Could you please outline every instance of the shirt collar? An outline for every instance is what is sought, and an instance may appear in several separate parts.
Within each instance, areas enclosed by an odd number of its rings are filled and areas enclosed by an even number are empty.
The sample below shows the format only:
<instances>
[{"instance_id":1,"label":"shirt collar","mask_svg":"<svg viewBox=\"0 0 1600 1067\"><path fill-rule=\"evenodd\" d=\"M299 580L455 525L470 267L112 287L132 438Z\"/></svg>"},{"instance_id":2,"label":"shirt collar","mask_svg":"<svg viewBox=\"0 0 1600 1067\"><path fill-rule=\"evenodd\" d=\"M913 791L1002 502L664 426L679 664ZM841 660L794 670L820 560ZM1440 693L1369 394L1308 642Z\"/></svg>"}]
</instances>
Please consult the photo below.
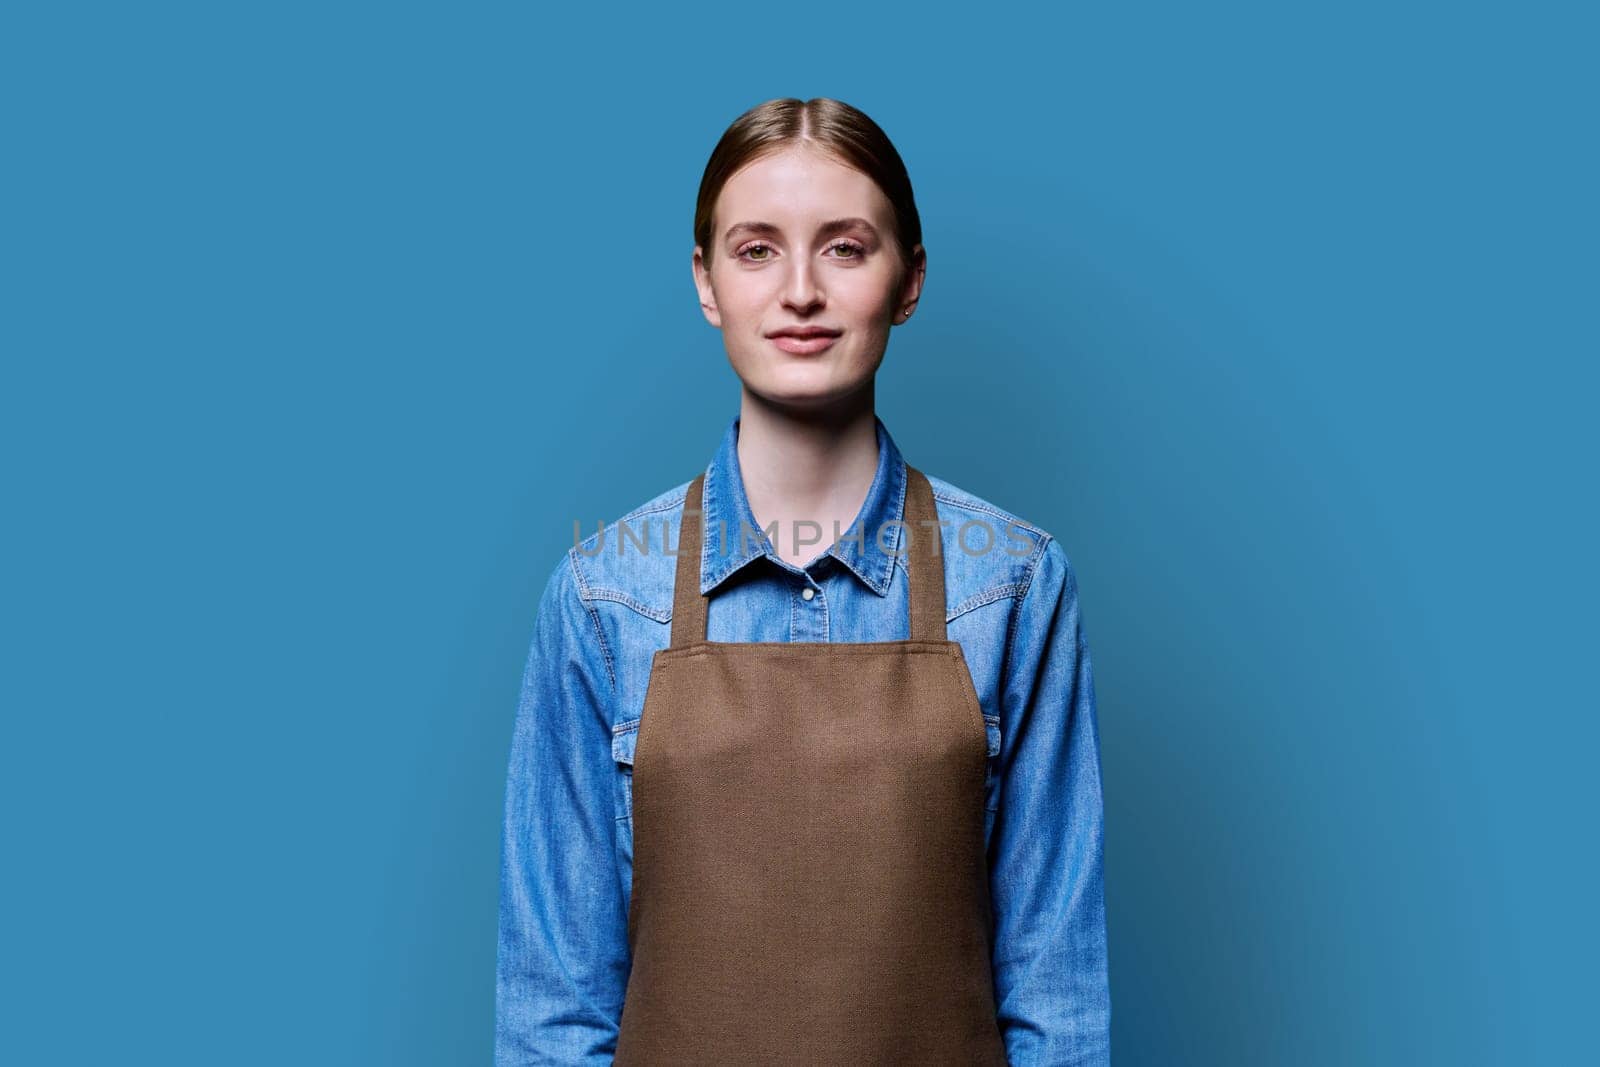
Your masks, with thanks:
<instances>
[{"instance_id":1,"label":"shirt collar","mask_svg":"<svg viewBox=\"0 0 1600 1067\"><path fill-rule=\"evenodd\" d=\"M765 532L759 528L747 497L739 467L737 444L740 420L737 416L729 424L707 472L704 485L705 535L703 539L700 592L705 595L750 561L763 556L780 562ZM901 542L907 479L905 462L882 420L874 415L879 457L875 475L856 520L826 552L841 562L879 596L886 596Z\"/></svg>"}]
</instances>

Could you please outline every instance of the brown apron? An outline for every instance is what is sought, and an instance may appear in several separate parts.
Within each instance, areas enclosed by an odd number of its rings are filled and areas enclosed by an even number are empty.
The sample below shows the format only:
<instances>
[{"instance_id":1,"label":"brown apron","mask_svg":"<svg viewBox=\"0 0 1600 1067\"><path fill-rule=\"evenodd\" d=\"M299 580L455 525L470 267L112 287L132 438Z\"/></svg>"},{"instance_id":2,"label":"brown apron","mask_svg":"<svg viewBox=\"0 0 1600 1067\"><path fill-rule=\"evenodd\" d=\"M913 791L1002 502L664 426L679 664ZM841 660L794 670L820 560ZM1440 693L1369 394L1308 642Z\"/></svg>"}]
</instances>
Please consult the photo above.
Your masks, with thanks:
<instances>
[{"instance_id":1,"label":"brown apron","mask_svg":"<svg viewBox=\"0 0 1600 1067\"><path fill-rule=\"evenodd\" d=\"M883 642L711 642L706 639L707 597L699 593L702 551L702 475L689 486L681 530L669 648L655 652L635 751L632 789L634 863L627 932L634 962L625 993L615 1064L1006 1065L997 1019L990 958L992 930L984 842L985 726L960 644L947 638L943 571L931 485L909 466L902 544L909 537L910 638Z\"/></svg>"}]
</instances>

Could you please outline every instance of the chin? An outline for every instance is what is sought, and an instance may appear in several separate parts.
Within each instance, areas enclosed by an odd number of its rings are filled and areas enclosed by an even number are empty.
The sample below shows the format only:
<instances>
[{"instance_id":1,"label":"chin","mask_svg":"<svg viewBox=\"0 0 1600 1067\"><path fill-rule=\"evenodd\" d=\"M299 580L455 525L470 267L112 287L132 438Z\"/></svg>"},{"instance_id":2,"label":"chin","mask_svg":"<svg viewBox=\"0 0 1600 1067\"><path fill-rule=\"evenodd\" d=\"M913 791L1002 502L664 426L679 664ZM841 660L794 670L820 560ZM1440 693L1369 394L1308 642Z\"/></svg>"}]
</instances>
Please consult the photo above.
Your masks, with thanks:
<instances>
[{"instance_id":1,"label":"chin","mask_svg":"<svg viewBox=\"0 0 1600 1067\"><path fill-rule=\"evenodd\" d=\"M769 373L750 377L741 376L748 390L773 406L790 408L796 410L811 410L829 407L850 396L868 384L871 377L862 378L855 376L841 380L836 373ZM810 372L814 368L802 368Z\"/></svg>"}]
</instances>

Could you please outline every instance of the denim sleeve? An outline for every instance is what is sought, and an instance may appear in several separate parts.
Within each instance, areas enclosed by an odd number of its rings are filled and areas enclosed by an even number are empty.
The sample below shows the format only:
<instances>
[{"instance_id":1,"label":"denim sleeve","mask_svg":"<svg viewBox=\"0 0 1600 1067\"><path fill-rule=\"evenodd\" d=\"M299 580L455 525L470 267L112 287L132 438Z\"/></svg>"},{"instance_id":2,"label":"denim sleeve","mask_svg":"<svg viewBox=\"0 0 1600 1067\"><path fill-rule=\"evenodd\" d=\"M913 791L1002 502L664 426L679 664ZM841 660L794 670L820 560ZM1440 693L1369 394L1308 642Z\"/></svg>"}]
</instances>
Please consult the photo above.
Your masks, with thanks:
<instances>
[{"instance_id":1,"label":"denim sleeve","mask_svg":"<svg viewBox=\"0 0 1600 1067\"><path fill-rule=\"evenodd\" d=\"M611 677L595 616L580 595L570 551L552 573L540 599L516 715L505 794L497 956L495 1059L496 1064L611 1064L630 961L626 941L626 913L616 856L610 729Z\"/></svg>"},{"instance_id":2,"label":"denim sleeve","mask_svg":"<svg viewBox=\"0 0 1600 1067\"><path fill-rule=\"evenodd\" d=\"M1011 1067L1109 1064L1110 1011L1102 870L1102 789L1091 663L1080 618L1075 577L1065 552L1053 538L1045 542L1020 604L1003 668L1001 707L1002 729L998 805L990 845L990 883L996 923L993 959L999 1020Z\"/></svg>"}]
</instances>

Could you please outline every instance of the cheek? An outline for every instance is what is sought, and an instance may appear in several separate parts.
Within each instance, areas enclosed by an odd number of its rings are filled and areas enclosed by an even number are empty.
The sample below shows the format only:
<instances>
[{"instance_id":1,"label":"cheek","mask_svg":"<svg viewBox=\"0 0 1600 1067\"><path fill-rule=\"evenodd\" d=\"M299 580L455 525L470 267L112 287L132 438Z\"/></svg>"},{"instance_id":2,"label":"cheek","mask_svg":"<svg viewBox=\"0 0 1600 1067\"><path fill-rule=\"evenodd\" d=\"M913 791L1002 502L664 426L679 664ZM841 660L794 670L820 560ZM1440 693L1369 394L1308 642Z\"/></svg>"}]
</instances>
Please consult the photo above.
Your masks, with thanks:
<instances>
[{"instance_id":1,"label":"cheek","mask_svg":"<svg viewBox=\"0 0 1600 1067\"><path fill-rule=\"evenodd\" d=\"M875 324L879 319L887 319L896 303L896 294L879 279L862 279L862 284L842 287L838 295L837 304L859 325Z\"/></svg>"},{"instance_id":2,"label":"cheek","mask_svg":"<svg viewBox=\"0 0 1600 1067\"><path fill-rule=\"evenodd\" d=\"M741 318L766 306L777 298L777 272L757 272L739 269L726 261L721 261L712 270L712 284L717 296L719 307L726 314Z\"/></svg>"},{"instance_id":3,"label":"cheek","mask_svg":"<svg viewBox=\"0 0 1600 1067\"><path fill-rule=\"evenodd\" d=\"M761 289L749 286L734 289L731 304L732 315L735 321L742 324L759 325L775 302L776 298L773 294Z\"/></svg>"}]
</instances>

